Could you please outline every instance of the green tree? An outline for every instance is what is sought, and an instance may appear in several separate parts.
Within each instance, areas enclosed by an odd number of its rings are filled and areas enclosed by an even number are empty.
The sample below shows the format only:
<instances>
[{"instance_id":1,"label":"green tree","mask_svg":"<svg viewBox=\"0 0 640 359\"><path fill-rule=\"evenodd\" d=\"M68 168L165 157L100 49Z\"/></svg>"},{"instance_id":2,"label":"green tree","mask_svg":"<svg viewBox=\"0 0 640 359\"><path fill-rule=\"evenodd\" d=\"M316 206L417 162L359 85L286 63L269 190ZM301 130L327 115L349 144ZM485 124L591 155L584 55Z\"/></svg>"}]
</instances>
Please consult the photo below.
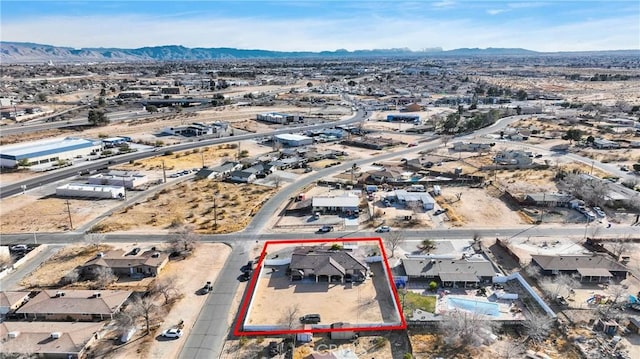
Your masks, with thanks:
<instances>
[{"instance_id":1,"label":"green tree","mask_svg":"<svg viewBox=\"0 0 640 359\"><path fill-rule=\"evenodd\" d=\"M457 127L460 119L460 115L457 113L451 113L453 114L449 114L443 124L443 127L446 133L451 133L456 131L454 131Z\"/></svg>"},{"instance_id":2,"label":"green tree","mask_svg":"<svg viewBox=\"0 0 640 359\"><path fill-rule=\"evenodd\" d=\"M633 164L633 169L638 172L640 172L640 163L637 163Z\"/></svg>"},{"instance_id":3,"label":"green tree","mask_svg":"<svg viewBox=\"0 0 640 359\"><path fill-rule=\"evenodd\" d=\"M39 101L43 101L41 102L47 101L47 94L43 93L38 93L38 95L37 96Z\"/></svg>"},{"instance_id":4,"label":"green tree","mask_svg":"<svg viewBox=\"0 0 640 359\"><path fill-rule=\"evenodd\" d=\"M313 83L311 82L309 82L305 85L310 88L313 87Z\"/></svg>"},{"instance_id":5,"label":"green tree","mask_svg":"<svg viewBox=\"0 0 640 359\"><path fill-rule=\"evenodd\" d=\"M567 130L566 134L562 137L564 138L562 139L569 140L571 144L572 141L580 141L582 137L582 131L578 129L572 129L574 128Z\"/></svg>"},{"instance_id":6,"label":"green tree","mask_svg":"<svg viewBox=\"0 0 640 359\"><path fill-rule=\"evenodd\" d=\"M527 92L521 89L522 90L517 91L516 96L518 100L522 101L526 100L528 96Z\"/></svg>"},{"instance_id":7,"label":"green tree","mask_svg":"<svg viewBox=\"0 0 640 359\"><path fill-rule=\"evenodd\" d=\"M104 98L103 97L99 97L98 101L98 105L99 107L103 107L106 106L106 102Z\"/></svg>"},{"instance_id":8,"label":"green tree","mask_svg":"<svg viewBox=\"0 0 640 359\"><path fill-rule=\"evenodd\" d=\"M146 108L147 112L152 113L158 112L158 110L157 106L153 105L148 105L144 108Z\"/></svg>"},{"instance_id":9,"label":"green tree","mask_svg":"<svg viewBox=\"0 0 640 359\"><path fill-rule=\"evenodd\" d=\"M595 140L594 136L590 136L592 135L588 136L586 139L586 142L589 144L593 144Z\"/></svg>"},{"instance_id":10,"label":"green tree","mask_svg":"<svg viewBox=\"0 0 640 359\"><path fill-rule=\"evenodd\" d=\"M436 248L435 243L433 240L429 239L424 239L418 246L418 247L420 250L428 252Z\"/></svg>"},{"instance_id":11,"label":"green tree","mask_svg":"<svg viewBox=\"0 0 640 359\"><path fill-rule=\"evenodd\" d=\"M106 96L106 89L104 88L103 87L100 91L100 96Z\"/></svg>"},{"instance_id":12,"label":"green tree","mask_svg":"<svg viewBox=\"0 0 640 359\"><path fill-rule=\"evenodd\" d=\"M91 125L96 126L100 126L107 125L109 122L104 111L94 110L90 110L88 114L88 120Z\"/></svg>"}]
</instances>

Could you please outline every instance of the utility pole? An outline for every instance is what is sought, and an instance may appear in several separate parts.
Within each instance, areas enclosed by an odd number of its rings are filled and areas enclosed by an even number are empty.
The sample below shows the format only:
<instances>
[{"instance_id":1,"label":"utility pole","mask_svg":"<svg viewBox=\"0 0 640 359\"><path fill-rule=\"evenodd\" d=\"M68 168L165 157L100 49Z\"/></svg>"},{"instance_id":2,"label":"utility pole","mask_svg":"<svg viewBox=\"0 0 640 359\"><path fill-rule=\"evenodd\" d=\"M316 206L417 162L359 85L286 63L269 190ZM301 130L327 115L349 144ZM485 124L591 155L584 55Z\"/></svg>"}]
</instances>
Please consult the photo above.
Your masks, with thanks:
<instances>
[{"instance_id":1,"label":"utility pole","mask_svg":"<svg viewBox=\"0 0 640 359\"><path fill-rule=\"evenodd\" d=\"M165 165L164 161L161 161L162 165L163 179L163 183L166 183L167 182L166 178L166 174Z\"/></svg>"},{"instance_id":2,"label":"utility pole","mask_svg":"<svg viewBox=\"0 0 640 359\"><path fill-rule=\"evenodd\" d=\"M205 152L201 152L202 168L205 168L204 153Z\"/></svg>"},{"instance_id":3,"label":"utility pole","mask_svg":"<svg viewBox=\"0 0 640 359\"><path fill-rule=\"evenodd\" d=\"M214 194L213 198L214 214L214 226L217 230L217 210L216 201L216 197Z\"/></svg>"},{"instance_id":4,"label":"utility pole","mask_svg":"<svg viewBox=\"0 0 640 359\"><path fill-rule=\"evenodd\" d=\"M70 207L70 203L68 199L64 202L66 202L67 209L69 221L70 229L73 230L73 226L71 214Z\"/></svg>"}]
</instances>

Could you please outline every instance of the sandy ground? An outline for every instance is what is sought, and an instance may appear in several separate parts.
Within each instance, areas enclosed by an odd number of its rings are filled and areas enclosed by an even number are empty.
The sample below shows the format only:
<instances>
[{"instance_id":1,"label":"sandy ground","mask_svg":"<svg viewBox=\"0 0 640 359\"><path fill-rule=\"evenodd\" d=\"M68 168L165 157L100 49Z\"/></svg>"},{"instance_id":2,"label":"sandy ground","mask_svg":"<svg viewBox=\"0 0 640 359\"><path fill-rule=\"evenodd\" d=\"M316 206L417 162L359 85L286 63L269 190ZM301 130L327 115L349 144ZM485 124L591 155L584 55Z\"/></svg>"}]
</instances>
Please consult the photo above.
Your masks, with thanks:
<instances>
[{"instance_id":1,"label":"sandy ground","mask_svg":"<svg viewBox=\"0 0 640 359\"><path fill-rule=\"evenodd\" d=\"M451 219L452 226L460 226L476 228L489 227L493 228L502 226L507 227L527 224L526 220L516 212L511 210L504 202L499 200L488 194L486 190L479 188L457 187L446 187L442 186L442 196L436 197L436 201L445 208L451 208L446 215ZM458 202L456 195L462 193Z\"/></svg>"},{"instance_id":2,"label":"sandy ground","mask_svg":"<svg viewBox=\"0 0 640 359\"><path fill-rule=\"evenodd\" d=\"M388 281L380 265L371 265L375 277L361 284L315 283L304 281L291 282L284 272L284 267L277 268L276 272L271 273L269 268L265 268L261 278L257 285L253 300L253 307L248 316L248 323L256 325L289 325L286 321L286 314L290 308L298 308L299 316L311 313L317 313L321 315L323 324L339 322L345 322L354 324L385 323L393 322L393 318L399 318L393 307L393 303L389 293L383 291ZM295 327L300 326L296 319ZM292 298L286 301L282 298Z\"/></svg>"}]
</instances>

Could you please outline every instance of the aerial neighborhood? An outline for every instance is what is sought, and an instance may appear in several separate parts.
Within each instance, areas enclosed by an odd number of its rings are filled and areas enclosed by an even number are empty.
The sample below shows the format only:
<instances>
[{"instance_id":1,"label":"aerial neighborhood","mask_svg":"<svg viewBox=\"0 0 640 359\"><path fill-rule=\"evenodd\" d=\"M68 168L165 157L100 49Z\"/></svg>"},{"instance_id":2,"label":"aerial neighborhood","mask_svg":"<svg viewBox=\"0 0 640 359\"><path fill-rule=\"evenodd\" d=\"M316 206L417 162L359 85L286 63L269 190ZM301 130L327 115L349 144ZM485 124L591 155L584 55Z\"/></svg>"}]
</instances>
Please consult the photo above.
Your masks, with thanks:
<instances>
[{"instance_id":1,"label":"aerial neighborhood","mask_svg":"<svg viewBox=\"0 0 640 359\"><path fill-rule=\"evenodd\" d=\"M638 51L570 53L499 53L467 48L454 52L370 52L288 53L242 57L226 55L213 59L187 47L153 47L142 53L113 49L77 50L25 43L1 42L3 80L0 86L0 346L6 358L403 358L640 358L640 90Z\"/></svg>"}]
</instances>

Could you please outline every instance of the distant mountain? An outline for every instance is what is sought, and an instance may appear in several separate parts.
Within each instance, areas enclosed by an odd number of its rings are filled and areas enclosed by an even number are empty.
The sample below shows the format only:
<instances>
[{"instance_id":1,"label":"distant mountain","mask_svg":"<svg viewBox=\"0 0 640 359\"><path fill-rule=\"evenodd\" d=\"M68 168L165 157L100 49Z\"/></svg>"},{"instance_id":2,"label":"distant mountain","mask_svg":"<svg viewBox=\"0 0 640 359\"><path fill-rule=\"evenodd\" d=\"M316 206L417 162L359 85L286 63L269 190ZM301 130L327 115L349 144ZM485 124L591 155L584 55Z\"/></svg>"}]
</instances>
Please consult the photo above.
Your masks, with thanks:
<instances>
[{"instance_id":1,"label":"distant mountain","mask_svg":"<svg viewBox=\"0 0 640 359\"><path fill-rule=\"evenodd\" d=\"M377 57L406 57L429 56L521 56L547 54L519 48L466 48L444 51L440 48L425 49L420 51L413 51L407 48L362 50L350 51L342 49L334 51L310 52L287 52L253 49L221 48L189 48L177 45L158 46L133 49L111 48L82 48L78 49L31 43L9 42L0 42L0 63L6 64L19 63L46 63L50 61L57 63L118 62L129 61L160 61L193 60L248 59L316 58L354 58ZM640 54L638 50L622 50L613 52L632 55Z\"/></svg>"}]
</instances>

